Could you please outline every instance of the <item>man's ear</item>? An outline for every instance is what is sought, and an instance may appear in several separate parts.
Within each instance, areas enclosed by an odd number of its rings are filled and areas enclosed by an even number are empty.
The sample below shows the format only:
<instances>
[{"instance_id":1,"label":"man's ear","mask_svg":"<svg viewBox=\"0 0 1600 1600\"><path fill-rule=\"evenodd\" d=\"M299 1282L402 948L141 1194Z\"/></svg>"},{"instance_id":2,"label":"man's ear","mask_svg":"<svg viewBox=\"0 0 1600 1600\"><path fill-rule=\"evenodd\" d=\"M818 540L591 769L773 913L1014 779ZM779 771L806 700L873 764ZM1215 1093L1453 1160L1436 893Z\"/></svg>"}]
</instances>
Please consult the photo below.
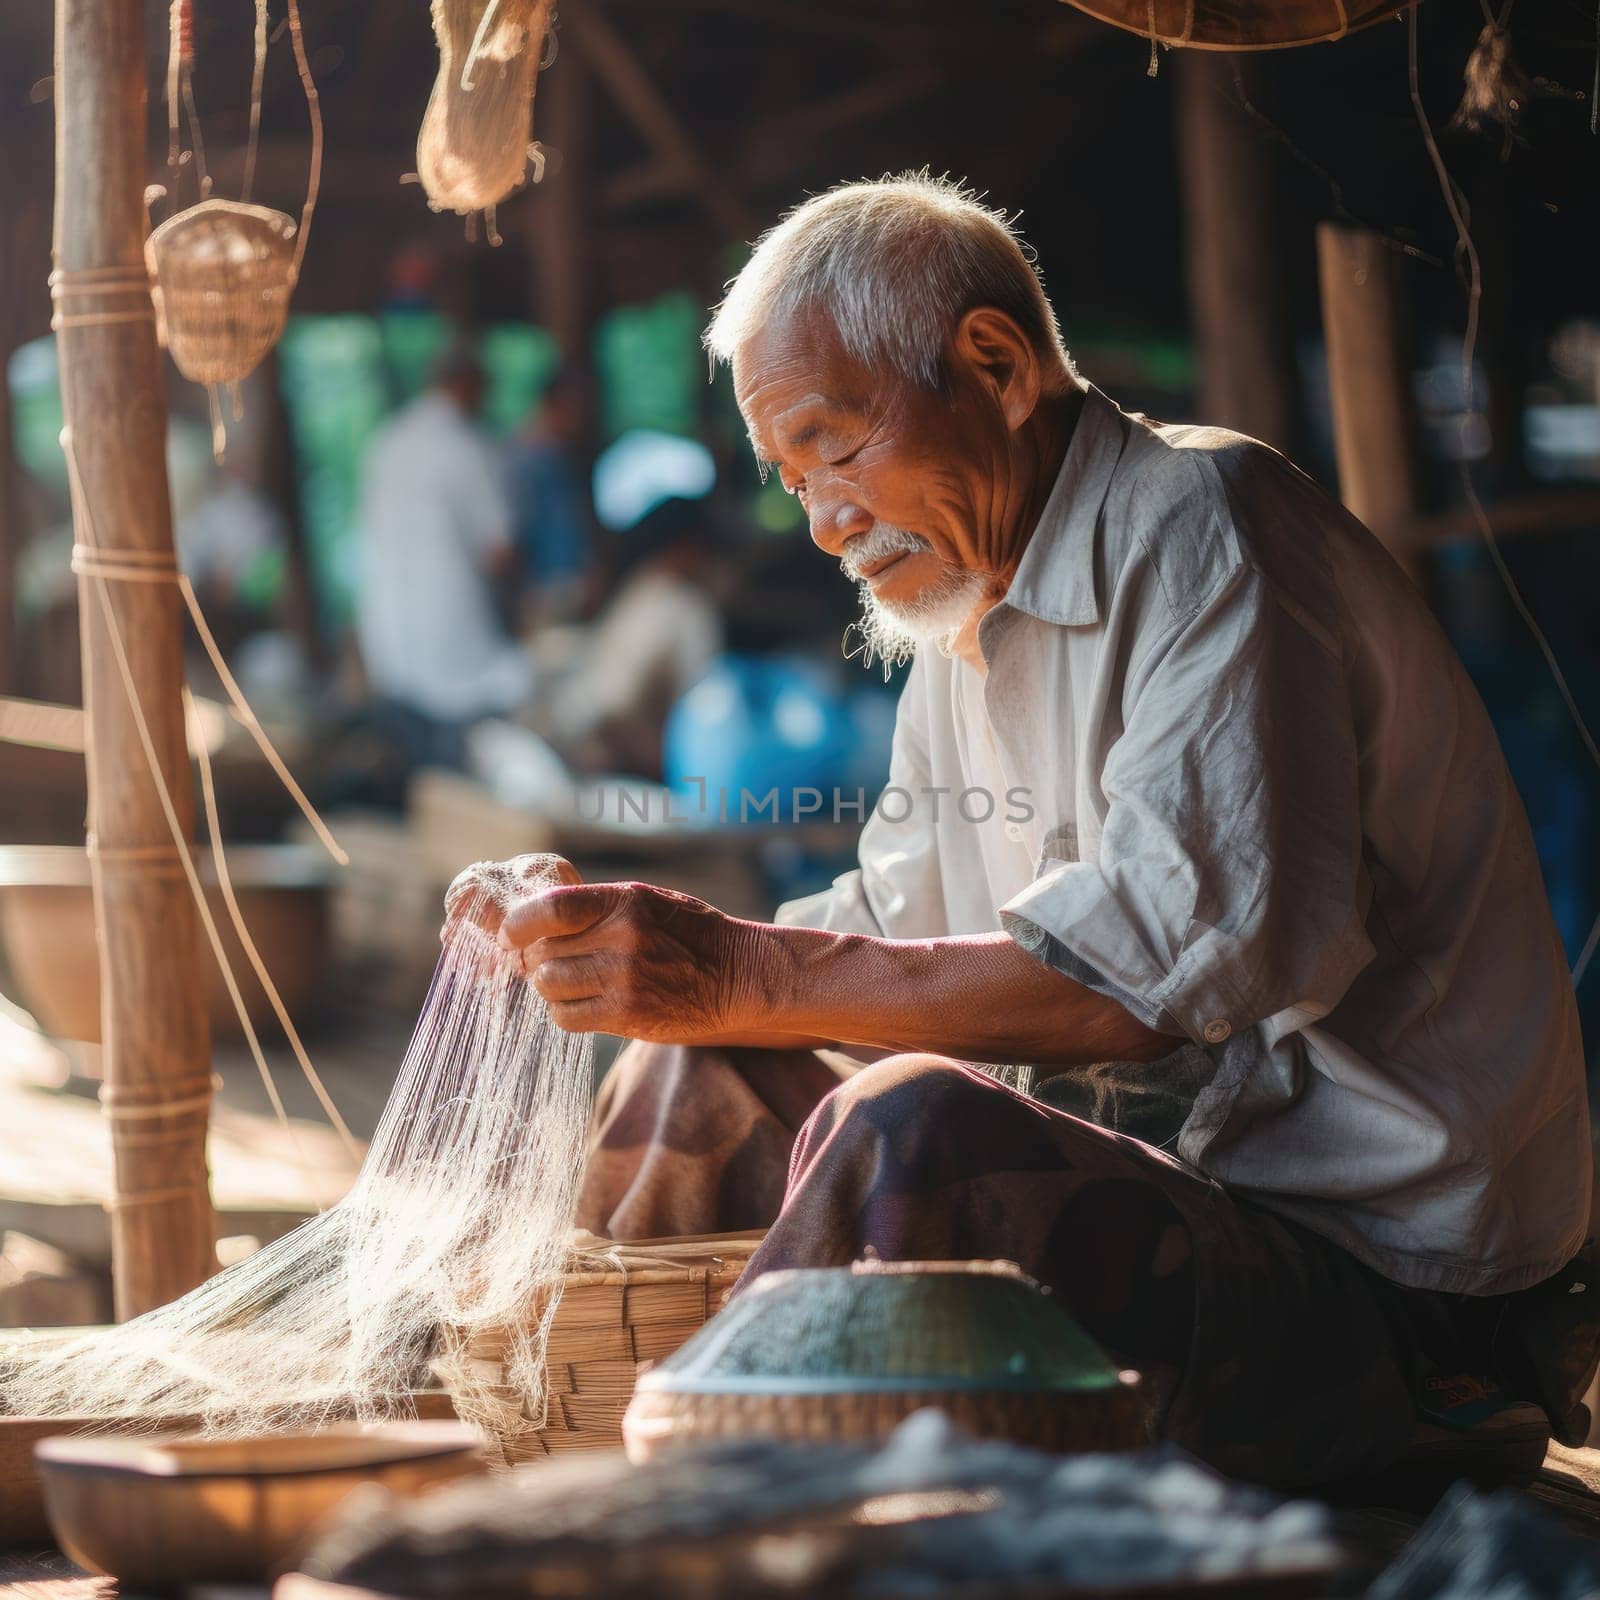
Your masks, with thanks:
<instances>
[{"instance_id":1,"label":"man's ear","mask_svg":"<svg viewBox=\"0 0 1600 1600\"><path fill-rule=\"evenodd\" d=\"M951 355L958 369L966 369L973 381L991 394L1013 432L1024 425L1036 410L1044 382L1038 354L1014 318L995 307L977 307L962 315L951 337Z\"/></svg>"}]
</instances>

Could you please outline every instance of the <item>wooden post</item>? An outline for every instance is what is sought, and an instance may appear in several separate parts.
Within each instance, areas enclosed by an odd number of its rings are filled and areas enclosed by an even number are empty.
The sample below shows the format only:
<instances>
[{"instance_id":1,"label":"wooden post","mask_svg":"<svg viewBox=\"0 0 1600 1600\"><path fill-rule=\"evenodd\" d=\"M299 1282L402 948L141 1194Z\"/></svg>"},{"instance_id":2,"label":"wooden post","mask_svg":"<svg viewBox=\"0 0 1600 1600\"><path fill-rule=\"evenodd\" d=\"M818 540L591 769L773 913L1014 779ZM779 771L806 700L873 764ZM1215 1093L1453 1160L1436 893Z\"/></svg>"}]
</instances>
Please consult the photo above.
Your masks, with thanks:
<instances>
[{"instance_id":1,"label":"wooden post","mask_svg":"<svg viewBox=\"0 0 1600 1600\"><path fill-rule=\"evenodd\" d=\"M117 1315L123 1318L175 1298L214 1271L214 1231L205 1154L210 1075L208 1034L200 980L196 915L126 691L101 596L107 597L158 761L186 839L193 831L193 800L180 697L182 667L179 598L172 583L79 575L79 597L88 739L89 829L95 848L95 909L101 977L105 1091L114 1154L113 1267ZM143 254L146 103L144 0L56 0L56 257L62 402L81 493L75 496L75 539L99 547L101 568L171 568L173 545L165 462L166 406L153 322L139 316Z\"/></svg>"},{"instance_id":2,"label":"wooden post","mask_svg":"<svg viewBox=\"0 0 1600 1600\"><path fill-rule=\"evenodd\" d=\"M22 521L17 488L17 466L14 450L13 422L7 368L12 351L10 339L0 336L0 694L14 694L20 690L19 670L16 574L22 534ZM4 287L4 275L0 273L0 293Z\"/></svg>"},{"instance_id":3,"label":"wooden post","mask_svg":"<svg viewBox=\"0 0 1600 1600\"><path fill-rule=\"evenodd\" d=\"M1346 506L1383 541L1397 560L1416 576L1422 558L1412 527L1418 505L1415 404L1412 389L1408 322L1397 255L1384 239L1373 231L1324 222L1317 229L1320 286L1340 492Z\"/></svg>"},{"instance_id":4,"label":"wooden post","mask_svg":"<svg viewBox=\"0 0 1600 1600\"><path fill-rule=\"evenodd\" d=\"M560 166L535 188L530 214L530 245L536 266L535 319L556 339L566 363L588 365L588 332L592 303L586 263L584 219L590 209L587 191L591 77L587 62L574 51L541 76L535 110L542 115L541 135L560 156Z\"/></svg>"},{"instance_id":5,"label":"wooden post","mask_svg":"<svg viewBox=\"0 0 1600 1600\"><path fill-rule=\"evenodd\" d=\"M1188 286L1199 367L1201 420L1237 430L1288 451L1294 447L1298 419L1297 384L1283 286L1283 260L1274 219L1272 150L1240 101L1240 84L1249 95L1259 92L1265 65L1249 57L1187 49L1175 53L1177 133L1184 211Z\"/></svg>"}]
</instances>

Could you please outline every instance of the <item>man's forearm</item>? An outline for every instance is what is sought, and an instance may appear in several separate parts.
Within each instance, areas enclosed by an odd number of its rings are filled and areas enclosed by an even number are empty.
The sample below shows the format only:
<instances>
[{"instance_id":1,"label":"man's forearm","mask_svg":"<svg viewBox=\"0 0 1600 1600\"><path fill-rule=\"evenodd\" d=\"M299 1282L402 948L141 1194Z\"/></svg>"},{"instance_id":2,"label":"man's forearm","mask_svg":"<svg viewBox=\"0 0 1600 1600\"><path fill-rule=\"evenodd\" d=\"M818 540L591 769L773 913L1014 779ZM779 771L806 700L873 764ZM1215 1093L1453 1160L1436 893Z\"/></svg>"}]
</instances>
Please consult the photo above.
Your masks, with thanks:
<instances>
[{"instance_id":1,"label":"man's forearm","mask_svg":"<svg viewBox=\"0 0 1600 1600\"><path fill-rule=\"evenodd\" d=\"M1069 1064L1112 1059L1153 1061L1182 1042L1147 1027L1118 1004L1035 959L1002 933L908 941L759 924L743 924L733 979L732 1009L740 1020L737 1043L801 1043L832 1041L898 1051L925 1050L977 1061Z\"/></svg>"}]
</instances>

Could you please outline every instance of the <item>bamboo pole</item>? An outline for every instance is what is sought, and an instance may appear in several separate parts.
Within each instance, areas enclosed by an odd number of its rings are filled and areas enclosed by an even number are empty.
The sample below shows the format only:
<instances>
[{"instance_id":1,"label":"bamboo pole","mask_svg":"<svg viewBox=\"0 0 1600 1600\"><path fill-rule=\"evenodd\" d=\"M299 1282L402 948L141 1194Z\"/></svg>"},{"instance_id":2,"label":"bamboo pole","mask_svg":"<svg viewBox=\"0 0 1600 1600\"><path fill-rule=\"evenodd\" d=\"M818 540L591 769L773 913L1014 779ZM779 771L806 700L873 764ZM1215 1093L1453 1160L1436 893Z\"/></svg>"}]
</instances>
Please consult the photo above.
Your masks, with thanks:
<instances>
[{"instance_id":1,"label":"bamboo pole","mask_svg":"<svg viewBox=\"0 0 1600 1600\"><path fill-rule=\"evenodd\" d=\"M1381 236L1368 230L1324 222L1317 229L1320 286L1340 492L1345 505L1381 539L1400 563L1416 576L1422 552L1410 531L1418 504L1415 406L1411 386L1408 324L1396 254Z\"/></svg>"},{"instance_id":2,"label":"bamboo pole","mask_svg":"<svg viewBox=\"0 0 1600 1600\"><path fill-rule=\"evenodd\" d=\"M196 916L116 654L120 644L184 838L193 834L193 803L180 696L182 667L179 598L171 582L80 576L78 586L88 737L89 824L102 995L104 1094L114 1154L113 1271L117 1316L133 1315L187 1291L214 1270L214 1231L205 1154L209 1090L209 1045L199 972ZM100 549L102 568L171 565L173 545L165 462L166 406L153 323L140 315L140 292L128 287L143 271L145 136L145 0L56 0L56 257L62 403L78 486L74 507L76 540ZM93 282L118 284L94 293Z\"/></svg>"}]
</instances>

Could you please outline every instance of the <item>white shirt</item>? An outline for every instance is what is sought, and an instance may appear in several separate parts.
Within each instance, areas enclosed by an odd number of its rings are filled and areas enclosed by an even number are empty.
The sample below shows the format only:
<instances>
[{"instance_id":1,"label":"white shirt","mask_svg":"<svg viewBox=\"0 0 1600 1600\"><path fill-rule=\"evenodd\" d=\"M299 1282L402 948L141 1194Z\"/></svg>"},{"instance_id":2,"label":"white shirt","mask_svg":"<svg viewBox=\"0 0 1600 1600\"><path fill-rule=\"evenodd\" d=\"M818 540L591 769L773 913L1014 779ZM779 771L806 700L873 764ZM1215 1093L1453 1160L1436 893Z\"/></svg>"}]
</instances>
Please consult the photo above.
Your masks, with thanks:
<instances>
[{"instance_id":1,"label":"white shirt","mask_svg":"<svg viewBox=\"0 0 1600 1600\"><path fill-rule=\"evenodd\" d=\"M429 390L395 415L375 438L366 457L359 524L360 576L357 592L357 636L374 691L443 721L464 721L513 709L526 699L533 685L530 659L507 633L496 612L487 575L489 561L510 542L511 513L496 452L448 396Z\"/></svg>"},{"instance_id":2,"label":"white shirt","mask_svg":"<svg viewBox=\"0 0 1600 1600\"><path fill-rule=\"evenodd\" d=\"M909 938L1005 929L1023 946L1188 1045L1203 1068L1175 1146L1186 1162L1334 1240L1391 1279L1420 1288L1477 1294L1504 1293L1543 1280L1571 1258L1585 1234L1590 1186L1589 1126L1576 1009L1525 816L1481 701L1418 593L1362 525L1270 448L1222 430L1151 425L1090 390L1057 483L1008 593L978 629L988 676L929 649L919 653L900 701L890 785L860 838L860 869L778 915L784 921ZM961 790L998 787L993 818L966 821ZM944 789L937 822L924 791Z\"/></svg>"}]
</instances>

